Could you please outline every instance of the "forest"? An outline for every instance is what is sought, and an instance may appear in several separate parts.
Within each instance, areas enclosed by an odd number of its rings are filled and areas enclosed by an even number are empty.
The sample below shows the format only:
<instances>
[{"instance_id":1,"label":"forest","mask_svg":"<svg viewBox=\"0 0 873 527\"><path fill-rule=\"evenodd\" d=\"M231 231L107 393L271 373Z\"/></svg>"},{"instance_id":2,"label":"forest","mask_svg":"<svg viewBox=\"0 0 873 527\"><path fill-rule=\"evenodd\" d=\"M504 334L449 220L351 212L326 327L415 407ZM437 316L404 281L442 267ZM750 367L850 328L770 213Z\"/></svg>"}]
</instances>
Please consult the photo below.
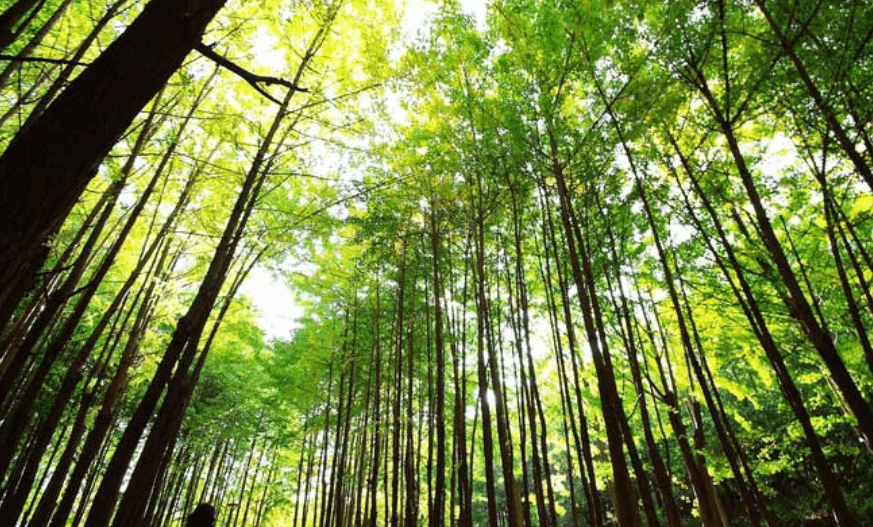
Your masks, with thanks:
<instances>
[{"instance_id":1,"label":"forest","mask_svg":"<svg viewBox=\"0 0 873 527\"><path fill-rule=\"evenodd\" d=\"M873 527L873 2L846 0L0 0L0 527L184 527L198 503L214 506L217 527L782 527Z\"/></svg>"}]
</instances>

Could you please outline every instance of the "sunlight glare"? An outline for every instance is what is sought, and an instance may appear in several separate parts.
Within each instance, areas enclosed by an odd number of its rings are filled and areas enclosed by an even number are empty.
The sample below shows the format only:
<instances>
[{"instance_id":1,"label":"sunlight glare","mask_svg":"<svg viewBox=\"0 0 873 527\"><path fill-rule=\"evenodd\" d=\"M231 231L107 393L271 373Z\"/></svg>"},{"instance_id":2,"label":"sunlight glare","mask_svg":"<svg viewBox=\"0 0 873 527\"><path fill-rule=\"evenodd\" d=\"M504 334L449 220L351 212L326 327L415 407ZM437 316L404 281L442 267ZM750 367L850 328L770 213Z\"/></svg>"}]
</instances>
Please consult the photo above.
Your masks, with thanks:
<instances>
[{"instance_id":1,"label":"sunlight glare","mask_svg":"<svg viewBox=\"0 0 873 527\"><path fill-rule=\"evenodd\" d=\"M269 271L261 266L257 266L252 271L242 288L245 295L252 300L259 317L259 327L264 331L266 340L279 339L290 339L293 331L300 327L299 319L303 315L304 311L302 307L298 306L292 293L287 284L273 276Z\"/></svg>"}]
</instances>

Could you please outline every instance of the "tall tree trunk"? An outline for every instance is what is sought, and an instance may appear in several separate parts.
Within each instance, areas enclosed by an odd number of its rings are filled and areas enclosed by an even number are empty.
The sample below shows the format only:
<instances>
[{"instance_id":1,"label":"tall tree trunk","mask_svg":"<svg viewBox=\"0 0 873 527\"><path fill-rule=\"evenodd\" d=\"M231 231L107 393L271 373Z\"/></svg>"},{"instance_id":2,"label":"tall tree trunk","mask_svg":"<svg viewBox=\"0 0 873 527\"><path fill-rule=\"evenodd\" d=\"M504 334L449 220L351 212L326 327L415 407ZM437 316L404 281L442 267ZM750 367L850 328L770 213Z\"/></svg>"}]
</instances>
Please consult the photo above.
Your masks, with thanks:
<instances>
[{"instance_id":1,"label":"tall tree trunk","mask_svg":"<svg viewBox=\"0 0 873 527\"><path fill-rule=\"evenodd\" d=\"M790 37L775 19L765 0L753 0L764 17L783 51L788 57L815 105L824 118L829 130L833 133L843 151L849 158L858 173L871 189L873 189L873 171L870 166L859 152L843 126L839 121L835 112L810 74L796 50L796 39Z\"/></svg>"},{"instance_id":2,"label":"tall tree trunk","mask_svg":"<svg viewBox=\"0 0 873 527\"><path fill-rule=\"evenodd\" d=\"M436 429L436 479L434 491L433 507L429 512L428 527L445 527L446 491L446 429L444 416L445 412L445 385L446 381L445 368L446 357L443 336L443 323L442 300L443 291L440 264L440 239L437 226L435 205L433 205L430 220L430 239L431 247L434 313L434 339L436 354L436 400L432 410L437 413L434 418Z\"/></svg>"},{"instance_id":3,"label":"tall tree trunk","mask_svg":"<svg viewBox=\"0 0 873 527\"><path fill-rule=\"evenodd\" d=\"M5 318L0 320L0 327L6 324L11 310L30 287L47 254L44 246L50 235L56 231L96 172L99 164L146 103L160 90L200 39L206 27L227 0L151 0L132 24L81 74L67 88L32 125L18 133L0 157L0 246L5 247L0 256L0 312Z\"/></svg>"},{"instance_id":4,"label":"tall tree trunk","mask_svg":"<svg viewBox=\"0 0 873 527\"><path fill-rule=\"evenodd\" d=\"M97 40L101 33L120 12L124 6L129 0L116 0L107 6L105 13L98 20L73 53L70 59L46 91L36 103L19 131L24 130L37 120L64 87L68 85L70 79L91 47Z\"/></svg>"},{"instance_id":5,"label":"tall tree trunk","mask_svg":"<svg viewBox=\"0 0 873 527\"><path fill-rule=\"evenodd\" d=\"M261 190L275 159L267 155L275 148L281 148L292 127L288 126L280 140L276 136L295 91L290 88L278 109L272 123L253 160L205 276L187 312L178 322L172 338L149 388L150 399L139 404L134 419L139 419L136 430L130 425L121 441L126 441L124 450L117 448L112 460L113 465L100 485L103 492L99 492L100 507L93 507L86 527L104 527L108 524L126 467L129 463L136 445L164 387L169 382L173 366L178 361L176 396L186 407L208 348L200 352L200 359L192 374L187 373L196 356L200 339L213 305L221 289ZM293 80L293 85L297 85L315 55L324 43L339 8L338 4L333 7L311 40L302 57ZM174 436L182 416L168 410L169 427L162 431L153 429L149 437L152 441L150 447L157 451L163 449ZM139 514L140 506L132 492L125 494L127 509L116 521L117 526L132 520ZM140 471L153 477L156 467L153 460L145 459ZM236 282L231 290L238 288L240 284ZM209 337L210 343L215 335L214 331ZM217 330L220 318L212 329ZM162 409L169 406L165 399Z\"/></svg>"},{"instance_id":6,"label":"tall tree trunk","mask_svg":"<svg viewBox=\"0 0 873 527\"><path fill-rule=\"evenodd\" d=\"M378 509L377 505L379 472L381 465L381 451L382 441L381 437L382 423L381 393L382 389L381 380L382 361L381 356L381 323L380 284L377 278L375 296L374 333L373 337L374 343L373 348L375 376L374 409L373 459L370 471L368 490L370 502L368 523L370 527L378 527Z\"/></svg>"},{"instance_id":7,"label":"tall tree trunk","mask_svg":"<svg viewBox=\"0 0 873 527\"><path fill-rule=\"evenodd\" d=\"M803 291L772 225L748 165L743 155L737 138L734 131L734 125L722 112L703 75L699 70L695 70L698 90L706 101L727 143L734 163L753 210L762 241L775 266L785 290L783 298L790 316L796 320L818 353L831 375L843 398L857 420L862 439L867 444L873 444L873 410L865 399L837 350L832 338L818 320Z\"/></svg>"},{"instance_id":8,"label":"tall tree trunk","mask_svg":"<svg viewBox=\"0 0 873 527\"><path fill-rule=\"evenodd\" d=\"M144 505L141 498L149 482L155 484L166 469L166 464L169 460L194 389L199 379L204 363L226 314L244 279L265 252L252 250L241 259L241 264L236 274L231 280L231 284L206 340L199 350L199 335L191 337L183 350L177 370L168 385L166 397L156 415L154 424L143 446L137 463L131 474L131 479L120 502L113 526L122 527L139 522L144 518ZM240 229L244 229L265 178L265 173L251 189L251 200L242 212L238 225ZM220 244L216 252L219 259L227 257L229 266L236 244L240 242L241 234L237 234L235 241L227 245ZM222 278L212 283L216 289L206 288L207 294L214 294L213 303L228 273L226 268L222 274ZM195 310L188 313L194 320L199 313ZM206 321L205 317L200 320L201 332ZM196 307L200 298L196 297L191 307ZM209 315L210 304L203 304L207 309L205 316ZM204 283L210 283L208 270ZM231 218L227 225L235 223ZM228 252L223 254L222 248ZM197 329L191 329L193 334Z\"/></svg>"},{"instance_id":9,"label":"tall tree trunk","mask_svg":"<svg viewBox=\"0 0 873 527\"><path fill-rule=\"evenodd\" d=\"M27 23L25 17L31 18L41 9L46 0L17 0L4 11L0 16L0 51L5 50L9 45L13 43L20 31L19 27Z\"/></svg>"},{"instance_id":10,"label":"tall tree trunk","mask_svg":"<svg viewBox=\"0 0 873 527\"><path fill-rule=\"evenodd\" d=\"M568 403L570 425L574 437L588 510L588 522L597 527L604 525L605 519L602 500L597 487L597 479L595 474L588 422L585 411L579 374L580 366L579 353L569 295L569 286L566 276L566 271L561 264L563 259L559 258L558 237L546 187L541 189L541 199L546 215L543 226L544 238L547 242L544 263L550 303L554 312L556 338L560 333L557 327L559 317L563 319L567 338L567 346L571 364L575 405ZM566 388L568 401L570 397L569 377L566 372L564 354L561 348L561 339L555 338L559 368L563 371L567 384ZM552 286L552 259L557 263L555 271L561 301L562 317L557 314L557 302ZM574 405L578 412L578 426L574 411Z\"/></svg>"},{"instance_id":11,"label":"tall tree trunk","mask_svg":"<svg viewBox=\"0 0 873 527\"><path fill-rule=\"evenodd\" d=\"M632 484L623 450L624 441L620 423L621 403L611 365L608 359L608 350L601 349L602 344L595 320L594 303L597 299L588 292L594 285L594 279L589 260L584 253L584 246L578 224L574 221L569 193L564 177L563 165L557 156L557 142L551 130L549 139L552 156L552 172L557 181L561 211L561 218L566 235L568 252L573 277L577 290L583 320L597 375L602 411L604 417L609 455L613 470L613 479L618 500L616 511L619 523L623 527L639 526L640 522L636 495Z\"/></svg>"},{"instance_id":12,"label":"tall tree trunk","mask_svg":"<svg viewBox=\"0 0 873 527\"><path fill-rule=\"evenodd\" d=\"M523 392L526 396L527 415L532 447L533 476L540 526L557 526L557 515L554 505L555 500L551 482L551 474L546 441L547 429L536 376L536 371L531 351L531 335L528 293L525 277L524 252L522 243L524 219L517 188L511 183L511 197L514 250L515 274L514 280L509 281L511 290L514 281L518 306L519 322L521 335L516 337L518 358ZM512 289L509 294L512 299Z\"/></svg>"},{"instance_id":13,"label":"tall tree trunk","mask_svg":"<svg viewBox=\"0 0 873 527\"><path fill-rule=\"evenodd\" d=\"M643 320L647 334L655 350L662 348L664 360L659 355L655 357L661 385L660 398L667 407L668 419L671 429L680 449L681 456L691 483L692 489L697 499L701 524L705 527L727 527L722 522L715 503L716 497L712 495L714 488L706 483L709 476L706 468L695 456L692 446L689 441L688 429L683 420L675 385L675 381L669 359L667 339L663 333L663 328L658 321L657 330L660 334L661 347L655 336L655 330L645 310L642 310ZM657 313L652 302L653 312L657 321ZM664 369L664 361L668 369L666 375Z\"/></svg>"},{"instance_id":14,"label":"tall tree trunk","mask_svg":"<svg viewBox=\"0 0 873 527\"><path fill-rule=\"evenodd\" d=\"M63 0L61 4L56 8L50 17L31 38L25 46L19 51L18 56L29 56L33 51L39 45L65 12L73 0ZM20 69L22 61L11 61L0 73L0 89L4 88L15 71ZM0 50L4 49L1 41L0 43Z\"/></svg>"},{"instance_id":15,"label":"tall tree trunk","mask_svg":"<svg viewBox=\"0 0 873 527\"><path fill-rule=\"evenodd\" d=\"M394 368L392 380L392 397L391 414L392 418L391 449L391 465L390 527L399 527L400 473L401 456L400 445L402 430L400 421L401 407L402 362L404 349L404 335L405 309L404 298L407 287L407 263L408 239L405 235L402 241L402 252L400 264L400 273L397 284L396 319L393 331L394 349L393 362Z\"/></svg>"},{"instance_id":16,"label":"tall tree trunk","mask_svg":"<svg viewBox=\"0 0 873 527\"><path fill-rule=\"evenodd\" d=\"M107 275L128 235L138 219L160 178L160 172L156 172L146 189L129 215L125 224L79 297L72 311L58 332L48 344L37 370L32 374L28 384L15 407L4 431L4 438L0 444L0 472L4 471L11 456L11 451L29 419L30 411L42 386L43 382L51 367L64 349L103 279ZM67 378L66 386L61 387L56 407L50 413L57 418L63 409L64 404L63 400L79 381L78 374ZM96 343L97 338L93 337L77 354L70 364L70 370L78 373ZM108 323L108 318L103 316L103 327ZM142 269L145 262L141 262L136 274ZM98 328L94 335L99 335L103 328ZM74 276L68 282L79 282ZM11 375L11 369L6 375Z\"/></svg>"},{"instance_id":17,"label":"tall tree trunk","mask_svg":"<svg viewBox=\"0 0 873 527\"><path fill-rule=\"evenodd\" d=\"M678 145L671 136L671 142L709 215L728 260L730 267L706 235L701 221L697 218L685 190L679 185L687 208L696 227L704 235L707 246L730 286L776 374L782 391L802 429L821 483L826 496L832 508L838 525L855 525L855 521L845 502L837 480L825 458L819 438L815 432L801 395L789 372L776 342L769 330L766 320L745 276L745 271L737 259L735 253L708 197L702 192L698 182L694 177L687 159L678 149ZM730 269L735 274L736 282L731 276Z\"/></svg>"},{"instance_id":18,"label":"tall tree trunk","mask_svg":"<svg viewBox=\"0 0 873 527\"><path fill-rule=\"evenodd\" d=\"M456 483L457 493L452 485L453 495L457 494L458 508L458 514L457 521L458 527L473 527L472 509L471 463L468 464L467 443L466 408L467 387L466 378L466 360L462 364L461 352L457 343L457 338L450 341L454 398L452 435L453 455L453 478ZM465 275L465 288L462 302L466 307L466 272ZM457 321L457 316L453 314L452 319ZM456 326L453 334L458 335ZM452 268L449 261L448 268ZM452 328L448 331L452 335ZM453 297L454 288L451 288Z\"/></svg>"},{"instance_id":19,"label":"tall tree trunk","mask_svg":"<svg viewBox=\"0 0 873 527\"><path fill-rule=\"evenodd\" d=\"M404 527L415 527L418 523L418 503L419 499L418 486L419 482L417 476L415 457L416 449L414 433L414 409L413 405L414 399L415 362L414 357L415 353L414 342L415 333L414 316L416 281L413 278L411 290L413 295L409 302L409 306L406 310L406 315L410 319L407 331L406 372L406 407L405 411L406 429L406 447L404 459L405 498Z\"/></svg>"}]
</instances>

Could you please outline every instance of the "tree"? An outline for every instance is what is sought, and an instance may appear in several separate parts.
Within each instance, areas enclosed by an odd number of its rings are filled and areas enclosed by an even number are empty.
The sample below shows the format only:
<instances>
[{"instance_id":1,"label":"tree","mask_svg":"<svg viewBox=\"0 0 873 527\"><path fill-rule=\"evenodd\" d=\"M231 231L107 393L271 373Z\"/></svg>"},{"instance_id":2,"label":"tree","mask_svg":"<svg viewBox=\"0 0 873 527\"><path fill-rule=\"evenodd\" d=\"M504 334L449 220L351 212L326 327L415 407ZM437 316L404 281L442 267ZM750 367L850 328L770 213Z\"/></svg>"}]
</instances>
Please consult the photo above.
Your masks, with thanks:
<instances>
[{"instance_id":1,"label":"tree","mask_svg":"<svg viewBox=\"0 0 873 527\"><path fill-rule=\"evenodd\" d=\"M324 2L271 1L232 6L214 27L219 44L193 43L202 56L179 66L142 117L133 117L51 238L32 293L12 308L0 345L0 523L174 527L202 500L215 505L223 527L260 527L289 521L298 526L560 526L869 524L873 515L868 419L873 358L871 291L873 202L861 168L870 162L869 43L873 10L859 2L706 1L565 3L506 0L490 4L482 16L457 1L436 5L416 36L400 30L392 0ZM0 20L15 36L0 108L0 139L27 135L65 84L133 21L139 4L19 0ZM245 280L267 275L290 286L300 315L287 335L260 318L286 306L269 305ZM293 80L254 75L237 64L267 65ZM295 96L303 74L310 91Z\"/></svg>"},{"instance_id":2,"label":"tree","mask_svg":"<svg viewBox=\"0 0 873 527\"><path fill-rule=\"evenodd\" d=\"M32 286L35 277L47 255L46 243L57 230L97 171L98 166L144 106L166 83L192 49L199 44L207 26L224 4L225 0L151 0L132 24L83 72L58 97L29 128L19 131L0 157L0 225L0 244L6 248L0 258L0 323L6 324L19 301Z\"/></svg>"}]
</instances>

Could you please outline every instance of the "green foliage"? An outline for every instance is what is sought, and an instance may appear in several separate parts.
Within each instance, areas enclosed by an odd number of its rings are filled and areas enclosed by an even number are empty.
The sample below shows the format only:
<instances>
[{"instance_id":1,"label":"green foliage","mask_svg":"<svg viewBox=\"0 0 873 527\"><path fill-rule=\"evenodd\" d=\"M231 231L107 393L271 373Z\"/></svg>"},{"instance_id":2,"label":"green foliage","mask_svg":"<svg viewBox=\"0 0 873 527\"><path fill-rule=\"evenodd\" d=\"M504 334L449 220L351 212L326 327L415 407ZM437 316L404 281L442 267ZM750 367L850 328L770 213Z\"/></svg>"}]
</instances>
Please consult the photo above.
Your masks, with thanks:
<instances>
[{"instance_id":1,"label":"green foliage","mask_svg":"<svg viewBox=\"0 0 873 527\"><path fill-rule=\"evenodd\" d=\"M376 494L378 519L388 518L393 479L414 476L420 517L427 515L437 470L449 470L456 515L460 513L458 460L469 460L472 523L487 525L490 500L503 510L510 503L498 445L486 454L477 365L478 346L492 351L500 379L486 375L492 412L508 422L513 474L529 486L520 493L540 523L535 487L553 487L558 525L576 525L590 510L582 490L587 461L608 516L613 514L614 470L601 385L607 377L591 348L595 342L606 357L645 476L655 484L653 452L662 457L683 520L697 521L704 507L682 452L685 440L737 525L745 521L739 490L753 476L777 525L796 525L828 516L829 508L796 406L766 346L771 337L851 511L862 525L873 517L873 473L853 416L785 277L790 273L868 403L873 392L869 342L873 198L845 145L836 140L835 121L870 166L872 8L864 2L576 1L499 0L488 4L484 27L457 2L440 2L415 38L401 35L403 12L392 0L230 2L203 42L251 72L291 79L301 87L284 112L241 78L193 54L155 102L157 117L95 254L103 253L168 150L172 152L158 186L41 392L35 411L46 413L80 341L86 340L183 195L191 194L165 236L166 263L159 273L139 276L123 309L131 309L154 283L153 313L138 338L128 389L116 406L118 424L130 419L201 281L253 159L267 175L230 273L240 272L254 255L292 290L301 314L289 336L269 340L254 308L260 299L237 295L223 316L184 419L173 470L193 475L195 459L225 456L230 467L220 482L265 504L266 525L288 525L310 498L322 505L326 492ZM144 114L113 150L53 241L50 262L62 277L83 244L73 241L105 188L121 177L146 119ZM2 142L9 142L43 88L45 64L23 62L2 89ZM35 54L58 59L68 53L106 10L99 2L74 2ZM137 15L135 2L104 29L82 60L90 60ZM445 407L436 409L437 345L445 347ZM435 467L437 420L446 424L449 467ZM7 52L16 54L57 2L50 1ZM792 60L758 5L767 5L797 54ZM94 377L79 384L70 397L103 390L108 379ZM550 476L534 481L533 449L549 459ZM120 367L114 350L104 364L90 357L85 373ZM131 328L118 326L99 338L109 351ZM593 459L584 459L580 436L583 413ZM738 449L750 461L748 473L731 467ZM269 149L260 150L275 118L279 128ZM270 84L265 91L281 100L283 87ZM191 493L210 488L191 476ZM214 307L209 323L218 323L223 300ZM774 243L786 254L787 264L776 262ZM184 130L181 116L198 104ZM486 463L500 475L487 482Z\"/></svg>"}]
</instances>

